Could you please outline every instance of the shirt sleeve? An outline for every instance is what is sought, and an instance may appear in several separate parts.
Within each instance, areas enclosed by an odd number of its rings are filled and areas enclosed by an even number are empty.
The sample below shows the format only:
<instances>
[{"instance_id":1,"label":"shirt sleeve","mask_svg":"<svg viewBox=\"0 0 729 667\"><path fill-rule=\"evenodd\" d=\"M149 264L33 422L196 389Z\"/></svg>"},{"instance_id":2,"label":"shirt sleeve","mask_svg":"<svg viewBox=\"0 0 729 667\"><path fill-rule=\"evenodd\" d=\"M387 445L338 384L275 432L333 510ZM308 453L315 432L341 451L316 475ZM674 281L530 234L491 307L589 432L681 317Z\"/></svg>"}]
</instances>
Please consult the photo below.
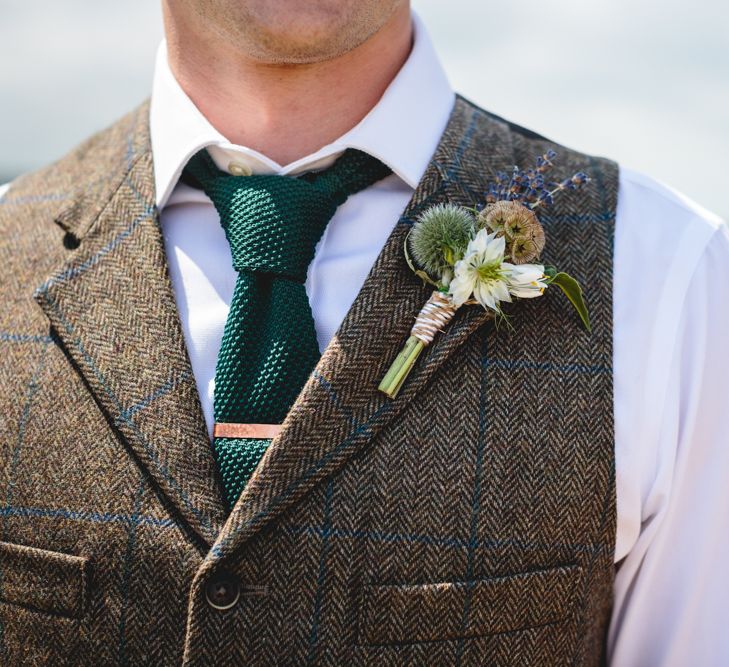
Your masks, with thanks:
<instances>
[{"instance_id":1,"label":"shirt sleeve","mask_svg":"<svg viewBox=\"0 0 729 667\"><path fill-rule=\"evenodd\" d=\"M725 520L729 513L729 339L729 230L720 223L709 237L695 265L683 297L674 313L678 323L673 349L667 351L664 358L666 386L660 405L658 447L651 453L655 474L650 490L643 494L639 533L629 552L617 565L615 586L616 596L608 644L611 664L620 666L663 667L694 665L709 667L729 664L729 633L726 626L729 613L729 535ZM649 395L640 398L648 406L656 404ZM674 251L680 259L683 247L677 242Z\"/></svg>"}]
</instances>

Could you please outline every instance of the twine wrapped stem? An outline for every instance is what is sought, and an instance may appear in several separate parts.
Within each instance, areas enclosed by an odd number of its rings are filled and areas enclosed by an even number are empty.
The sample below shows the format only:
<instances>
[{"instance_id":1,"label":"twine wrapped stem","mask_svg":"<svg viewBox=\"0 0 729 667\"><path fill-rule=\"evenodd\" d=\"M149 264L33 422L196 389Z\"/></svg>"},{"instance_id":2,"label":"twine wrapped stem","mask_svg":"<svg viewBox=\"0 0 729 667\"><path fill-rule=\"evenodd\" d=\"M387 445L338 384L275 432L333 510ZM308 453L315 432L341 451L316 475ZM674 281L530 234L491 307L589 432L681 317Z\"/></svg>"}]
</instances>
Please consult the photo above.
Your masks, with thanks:
<instances>
[{"instance_id":1,"label":"twine wrapped stem","mask_svg":"<svg viewBox=\"0 0 729 667\"><path fill-rule=\"evenodd\" d=\"M434 291L419 313L411 330L409 338L377 388L393 400L397 395L423 349L431 343L438 332L443 330L453 317L456 311L456 307L448 296L438 291Z\"/></svg>"}]
</instances>

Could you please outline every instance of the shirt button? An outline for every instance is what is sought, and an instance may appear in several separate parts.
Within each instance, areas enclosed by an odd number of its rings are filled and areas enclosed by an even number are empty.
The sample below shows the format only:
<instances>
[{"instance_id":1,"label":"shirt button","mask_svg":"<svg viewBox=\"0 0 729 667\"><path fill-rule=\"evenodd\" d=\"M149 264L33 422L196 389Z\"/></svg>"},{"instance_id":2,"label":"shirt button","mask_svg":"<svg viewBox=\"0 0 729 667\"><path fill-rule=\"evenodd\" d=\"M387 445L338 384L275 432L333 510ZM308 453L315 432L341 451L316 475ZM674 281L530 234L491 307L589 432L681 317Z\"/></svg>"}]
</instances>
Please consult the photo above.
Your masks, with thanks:
<instances>
[{"instance_id":1,"label":"shirt button","mask_svg":"<svg viewBox=\"0 0 729 667\"><path fill-rule=\"evenodd\" d=\"M238 580L234 575L224 572L219 572L207 582L205 590L207 602L212 607L219 610L226 610L232 608L238 601L240 597L240 585Z\"/></svg>"},{"instance_id":2,"label":"shirt button","mask_svg":"<svg viewBox=\"0 0 729 667\"><path fill-rule=\"evenodd\" d=\"M228 166L228 170L232 175L237 176L251 176L253 172L250 166L244 163L236 161L231 161Z\"/></svg>"}]
</instances>

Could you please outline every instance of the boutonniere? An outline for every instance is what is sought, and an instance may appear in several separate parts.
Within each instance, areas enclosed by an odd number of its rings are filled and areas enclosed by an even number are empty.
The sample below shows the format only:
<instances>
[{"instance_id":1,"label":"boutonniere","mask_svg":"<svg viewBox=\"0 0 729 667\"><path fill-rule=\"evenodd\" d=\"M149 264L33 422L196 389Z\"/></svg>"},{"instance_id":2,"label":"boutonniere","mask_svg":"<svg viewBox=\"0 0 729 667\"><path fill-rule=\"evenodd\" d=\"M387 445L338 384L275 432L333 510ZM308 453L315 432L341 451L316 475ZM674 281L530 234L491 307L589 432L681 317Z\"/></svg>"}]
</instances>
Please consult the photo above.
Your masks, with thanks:
<instances>
[{"instance_id":1,"label":"boutonniere","mask_svg":"<svg viewBox=\"0 0 729 667\"><path fill-rule=\"evenodd\" d=\"M415 222L405 242L405 259L415 275L434 287L434 291L417 316L408 340L379 385L379 390L391 398L395 398L421 352L449 322L461 306L481 306L499 321L507 319L500 304L520 299L541 297L551 285L560 287L578 313L586 329L590 330L589 318L581 288L575 279L551 266L536 263L545 245L545 234L537 216L538 211L551 205L558 194L579 188L591 180L586 174L579 172L559 182L547 181L545 177L557 154L551 150L537 158L535 168L525 170L514 167L511 174L498 173L496 182L490 185L484 201L471 208L450 204L437 204L426 209Z\"/></svg>"}]
</instances>

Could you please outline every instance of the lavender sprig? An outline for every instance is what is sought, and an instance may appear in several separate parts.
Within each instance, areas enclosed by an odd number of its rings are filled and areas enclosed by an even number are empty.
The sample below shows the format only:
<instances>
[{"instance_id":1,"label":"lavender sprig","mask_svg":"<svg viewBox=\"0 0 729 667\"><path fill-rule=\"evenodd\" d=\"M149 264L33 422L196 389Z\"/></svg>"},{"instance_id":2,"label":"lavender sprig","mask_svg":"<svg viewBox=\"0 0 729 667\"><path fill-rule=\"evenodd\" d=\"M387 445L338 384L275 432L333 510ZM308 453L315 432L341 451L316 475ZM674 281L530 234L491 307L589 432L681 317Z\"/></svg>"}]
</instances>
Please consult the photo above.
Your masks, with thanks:
<instances>
[{"instance_id":1,"label":"lavender sprig","mask_svg":"<svg viewBox=\"0 0 729 667\"><path fill-rule=\"evenodd\" d=\"M579 172L560 182L545 181L545 174L552 168L557 155L556 151L550 149L544 154L537 157L534 169L521 170L515 166L510 174L503 172L498 172L496 176L496 182L491 184L485 195L483 207L488 204L493 204L499 201L519 201L533 208L552 206L555 197L558 193L568 190L576 190L591 180L584 172Z\"/></svg>"}]
</instances>

